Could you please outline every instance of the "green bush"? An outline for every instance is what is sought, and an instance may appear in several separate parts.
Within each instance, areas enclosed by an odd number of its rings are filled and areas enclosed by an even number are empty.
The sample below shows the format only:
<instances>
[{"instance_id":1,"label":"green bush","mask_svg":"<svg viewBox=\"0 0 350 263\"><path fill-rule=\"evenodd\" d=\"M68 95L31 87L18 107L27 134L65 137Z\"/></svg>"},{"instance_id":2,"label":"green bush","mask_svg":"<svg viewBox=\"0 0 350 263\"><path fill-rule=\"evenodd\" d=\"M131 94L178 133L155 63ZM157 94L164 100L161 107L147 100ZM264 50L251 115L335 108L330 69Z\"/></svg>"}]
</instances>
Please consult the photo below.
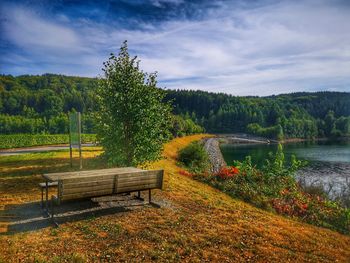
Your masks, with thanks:
<instances>
[{"instance_id":1,"label":"green bush","mask_svg":"<svg viewBox=\"0 0 350 263\"><path fill-rule=\"evenodd\" d=\"M209 167L209 160L208 155L203 146L203 145L198 142L193 142L186 147L179 151L178 157L178 161L190 170L191 172L196 173L203 173L207 171Z\"/></svg>"},{"instance_id":2,"label":"green bush","mask_svg":"<svg viewBox=\"0 0 350 263\"><path fill-rule=\"evenodd\" d=\"M61 144L65 144L69 143L69 134L57 134L53 135L49 134L33 134L35 135L27 134L14 134L12 135L0 135L0 149L5 149L23 147L37 146L44 145ZM82 134L82 143L86 143L91 142L96 143L96 134Z\"/></svg>"},{"instance_id":3,"label":"green bush","mask_svg":"<svg viewBox=\"0 0 350 263\"><path fill-rule=\"evenodd\" d=\"M192 120L188 118L189 119L185 119L181 116L177 115L172 115L171 121L172 123L170 130L171 133L173 137L182 137L188 135L199 133L203 133L204 132L204 128L197 124Z\"/></svg>"}]
</instances>

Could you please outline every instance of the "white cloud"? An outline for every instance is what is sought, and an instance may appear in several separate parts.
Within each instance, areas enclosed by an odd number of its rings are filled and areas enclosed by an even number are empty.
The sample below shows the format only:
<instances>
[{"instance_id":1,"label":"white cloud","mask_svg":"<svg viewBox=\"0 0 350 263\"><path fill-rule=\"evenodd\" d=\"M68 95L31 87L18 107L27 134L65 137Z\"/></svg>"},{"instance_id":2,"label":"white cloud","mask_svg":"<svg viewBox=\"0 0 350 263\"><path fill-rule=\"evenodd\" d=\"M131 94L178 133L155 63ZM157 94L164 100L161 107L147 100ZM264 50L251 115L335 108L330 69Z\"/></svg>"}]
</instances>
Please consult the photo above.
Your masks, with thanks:
<instances>
[{"instance_id":1,"label":"white cloud","mask_svg":"<svg viewBox=\"0 0 350 263\"><path fill-rule=\"evenodd\" d=\"M95 23L91 21L81 21L77 23L62 18L57 20L45 18L34 12L15 7L11 11L6 24L6 36L15 44L27 50L34 60L43 61L51 66L43 66L41 72L46 72L50 69L56 72L60 71L72 75L85 75L95 76L101 73L100 68L111 51L117 53L121 42L127 38L132 53L136 53L141 59L141 67L150 72L158 71L160 83L170 88L197 89L241 95L265 95L297 91L322 89L350 91L350 25L349 7L337 6L328 1L299 1L291 2L283 1L276 4L272 4L252 9L241 9L224 4L218 9L209 11L206 21L171 21L158 24L140 24L140 30L116 29L109 25ZM56 69L52 63L57 63Z\"/></svg>"},{"instance_id":2,"label":"white cloud","mask_svg":"<svg viewBox=\"0 0 350 263\"><path fill-rule=\"evenodd\" d=\"M5 33L9 39L19 46L27 48L39 48L60 49L66 51L79 45L79 36L76 35L74 31L69 28L37 17L35 13L21 8L18 8L9 10L7 20L8 21L5 25Z\"/></svg>"}]
</instances>

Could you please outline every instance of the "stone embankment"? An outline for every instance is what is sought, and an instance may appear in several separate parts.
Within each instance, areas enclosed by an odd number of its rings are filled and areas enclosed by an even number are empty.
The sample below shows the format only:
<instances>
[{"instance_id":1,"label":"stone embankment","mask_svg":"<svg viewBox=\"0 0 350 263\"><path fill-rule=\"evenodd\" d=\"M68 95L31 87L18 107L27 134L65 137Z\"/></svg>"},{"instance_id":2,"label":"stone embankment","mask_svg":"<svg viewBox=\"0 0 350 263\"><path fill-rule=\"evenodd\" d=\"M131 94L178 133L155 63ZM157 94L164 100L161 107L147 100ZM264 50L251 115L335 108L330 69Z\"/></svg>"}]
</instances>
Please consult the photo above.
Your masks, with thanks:
<instances>
[{"instance_id":1,"label":"stone embankment","mask_svg":"<svg viewBox=\"0 0 350 263\"><path fill-rule=\"evenodd\" d=\"M211 164L211 172L216 173L220 171L223 167L227 166L222 154L219 146L221 142L228 144L264 144L275 143L278 141L270 140L265 138L243 134L221 134L216 137L212 138L204 139L204 147L209 156L209 160Z\"/></svg>"},{"instance_id":2,"label":"stone embankment","mask_svg":"<svg viewBox=\"0 0 350 263\"><path fill-rule=\"evenodd\" d=\"M259 144L274 143L278 143L278 141L261 137L244 134L223 134L216 136L222 141L226 143L233 144Z\"/></svg>"},{"instance_id":3,"label":"stone embankment","mask_svg":"<svg viewBox=\"0 0 350 263\"><path fill-rule=\"evenodd\" d=\"M209 156L209 160L211 164L211 173L218 173L223 167L227 166L227 165L224 159L219 146L219 139L217 138L209 138L204 140L204 147Z\"/></svg>"}]
</instances>

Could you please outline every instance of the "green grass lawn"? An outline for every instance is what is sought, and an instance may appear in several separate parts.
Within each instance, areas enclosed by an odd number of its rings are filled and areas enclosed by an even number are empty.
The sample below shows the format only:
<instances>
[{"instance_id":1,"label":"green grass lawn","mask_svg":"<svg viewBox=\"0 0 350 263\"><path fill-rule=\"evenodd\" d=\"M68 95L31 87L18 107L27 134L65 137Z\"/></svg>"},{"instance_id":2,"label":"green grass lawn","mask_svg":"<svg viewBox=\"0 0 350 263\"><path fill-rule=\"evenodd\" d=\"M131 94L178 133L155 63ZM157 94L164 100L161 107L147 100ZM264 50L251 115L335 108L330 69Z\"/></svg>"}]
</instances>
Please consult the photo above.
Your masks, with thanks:
<instances>
[{"instance_id":1,"label":"green grass lawn","mask_svg":"<svg viewBox=\"0 0 350 263\"><path fill-rule=\"evenodd\" d=\"M58 150L56 151L44 152L6 156L0 156L0 177L12 176L27 176L45 173L46 172L67 171L78 170L79 166L79 154L75 149L73 152L73 168L70 167L69 150ZM83 147L83 169L90 169L106 167L106 165L98 156L102 153L102 149L99 147Z\"/></svg>"}]
</instances>

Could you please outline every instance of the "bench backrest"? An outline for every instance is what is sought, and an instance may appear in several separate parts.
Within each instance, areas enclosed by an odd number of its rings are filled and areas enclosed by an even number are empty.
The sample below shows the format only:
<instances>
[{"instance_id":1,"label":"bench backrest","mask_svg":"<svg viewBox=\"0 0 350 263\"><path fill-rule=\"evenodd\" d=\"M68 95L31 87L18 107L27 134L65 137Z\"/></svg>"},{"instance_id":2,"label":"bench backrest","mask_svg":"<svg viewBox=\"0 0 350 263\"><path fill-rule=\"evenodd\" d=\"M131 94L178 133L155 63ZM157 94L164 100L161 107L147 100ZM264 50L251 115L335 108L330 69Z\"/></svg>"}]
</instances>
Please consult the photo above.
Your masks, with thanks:
<instances>
[{"instance_id":1,"label":"bench backrest","mask_svg":"<svg viewBox=\"0 0 350 263\"><path fill-rule=\"evenodd\" d=\"M146 171L127 174L121 174L116 177L115 186L115 193L123 193L132 191L136 191L150 189L162 189L163 181L163 176L164 170L149 170L151 171Z\"/></svg>"},{"instance_id":2,"label":"bench backrest","mask_svg":"<svg viewBox=\"0 0 350 263\"><path fill-rule=\"evenodd\" d=\"M58 189L58 197L60 201L93 197L136 191L151 189L162 189L163 183L163 178L164 170L151 170L149 171L142 171L129 173L117 174L115 175L111 174L100 176L92 176L77 178L70 178L59 180Z\"/></svg>"}]
</instances>

